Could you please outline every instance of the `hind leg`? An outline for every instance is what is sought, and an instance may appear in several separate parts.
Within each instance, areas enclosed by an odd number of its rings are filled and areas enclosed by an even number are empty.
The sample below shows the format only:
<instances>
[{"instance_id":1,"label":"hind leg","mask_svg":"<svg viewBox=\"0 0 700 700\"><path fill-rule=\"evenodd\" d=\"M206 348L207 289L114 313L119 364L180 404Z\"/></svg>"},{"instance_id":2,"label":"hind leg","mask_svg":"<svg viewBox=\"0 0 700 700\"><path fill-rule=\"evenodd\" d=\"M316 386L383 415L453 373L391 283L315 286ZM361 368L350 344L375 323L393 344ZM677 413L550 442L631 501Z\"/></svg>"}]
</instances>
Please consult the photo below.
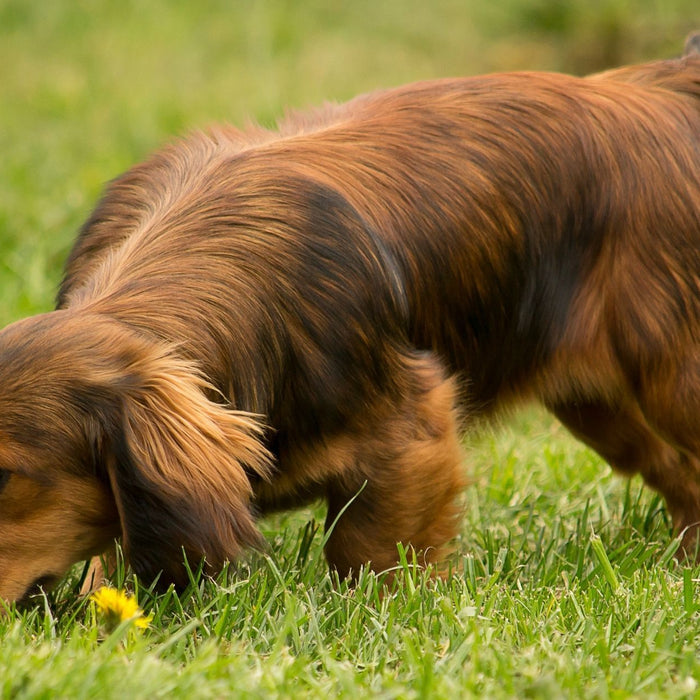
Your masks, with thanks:
<instances>
[{"instance_id":1,"label":"hind leg","mask_svg":"<svg viewBox=\"0 0 700 700\"><path fill-rule=\"evenodd\" d=\"M463 456L458 436L458 425L453 381L445 379L439 366L428 357L412 358L406 365L405 387L399 399L379 403L363 420L363 428L354 440L353 467L330 483L327 490L328 507L327 528L333 526L324 551L330 564L343 577L356 573L362 565L369 564L376 571L384 571L397 563L397 543L411 546L425 563L437 561L444 553L445 545L456 535L460 510L457 500L464 486L462 470Z\"/></svg>"},{"instance_id":2,"label":"hind leg","mask_svg":"<svg viewBox=\"0 0 700 700\"><path fill-rule=\"evenodd\" d=\"M552 411L573 434L594 449L615 469L630 475L640 473L647 484L663 495L677 532L683 533L681 552L696 558L698 529L700 522L700 463L694 454L686 452L667 439L666 433L656 430L652 425L636 400L629 398L615 406L602 402L574 403L562 403L548 406Z\"/></svg>"},{"instance_id":3,"label":"hind leg","mask_svg":"<svg viewBox=\"0 0 700 700\"><path fill-rule=\"evenodd\" d=\"M640 380L639 400L644 416L660 435L679 451L679 465L674 472L660 472L655 475L659 484L658 488L666 495L666 500L678 526L688 528L684 541L687 550L699 558L698 545L700 541L700 350L696 351L691 345L685 348L685 353L674 356L665 365L655 366L653 371L643 372Z\"/></svg>"}]
</instances>

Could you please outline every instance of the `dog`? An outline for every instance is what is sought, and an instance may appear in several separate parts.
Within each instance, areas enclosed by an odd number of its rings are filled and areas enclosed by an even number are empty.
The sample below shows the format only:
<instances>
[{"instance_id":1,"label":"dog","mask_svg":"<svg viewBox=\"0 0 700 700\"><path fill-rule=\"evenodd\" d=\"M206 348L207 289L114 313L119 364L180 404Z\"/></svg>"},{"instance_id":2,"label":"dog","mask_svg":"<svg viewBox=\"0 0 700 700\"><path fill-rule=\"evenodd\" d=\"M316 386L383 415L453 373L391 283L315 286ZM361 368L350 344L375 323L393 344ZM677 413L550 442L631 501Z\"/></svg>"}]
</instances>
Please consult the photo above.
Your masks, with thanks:
<instances>
[{"instance_id":1,"label":"dog","mask_svg":"<svg viewBox=\"0 0 700 700\"><path fill-rule=\"evenodd\" d=\"M262 546L257 517L324 498L328 505L326 558L340 576L353 576L364 564L383 572L397 563L397 542L413 548L425 562L439 562L458 528L464 479L460 437L467 424L520 400L537 399L621 473L638 473L664 497L687 552L695 548L700 506L700 57L691 43L686 56L579 78L557 74L516 73L415 83L285 118L276 131L217 127L172 144L112 182L82 229L68 257L55 311L12 323L0 333L0 597L17 601L60 578L72 564L105 551L120 537L129 566L143 579L186 584L185 557L215 571L246 548Z\"/></svg>"}]
</instances>

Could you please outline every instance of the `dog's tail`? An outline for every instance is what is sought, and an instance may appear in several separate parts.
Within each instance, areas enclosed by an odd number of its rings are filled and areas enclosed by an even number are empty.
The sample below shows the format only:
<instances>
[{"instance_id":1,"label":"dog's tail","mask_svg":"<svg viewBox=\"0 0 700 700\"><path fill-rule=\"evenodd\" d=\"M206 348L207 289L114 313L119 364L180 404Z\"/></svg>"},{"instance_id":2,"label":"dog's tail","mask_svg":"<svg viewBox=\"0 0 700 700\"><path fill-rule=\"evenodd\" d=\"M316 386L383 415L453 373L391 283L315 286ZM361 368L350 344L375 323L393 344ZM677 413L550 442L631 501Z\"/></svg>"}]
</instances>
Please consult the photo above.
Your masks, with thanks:
<instances>
[{"instance_id":1,"label":"dog's tail","mask_svg":"<svg viewBox=\"0 0 700 700\"><path fill-rule=\"evenodd\" d=\"M700 55L700 31L695 31L690 33L686 39L684 47L683 56Z\"/></svg>"}]
</instances>

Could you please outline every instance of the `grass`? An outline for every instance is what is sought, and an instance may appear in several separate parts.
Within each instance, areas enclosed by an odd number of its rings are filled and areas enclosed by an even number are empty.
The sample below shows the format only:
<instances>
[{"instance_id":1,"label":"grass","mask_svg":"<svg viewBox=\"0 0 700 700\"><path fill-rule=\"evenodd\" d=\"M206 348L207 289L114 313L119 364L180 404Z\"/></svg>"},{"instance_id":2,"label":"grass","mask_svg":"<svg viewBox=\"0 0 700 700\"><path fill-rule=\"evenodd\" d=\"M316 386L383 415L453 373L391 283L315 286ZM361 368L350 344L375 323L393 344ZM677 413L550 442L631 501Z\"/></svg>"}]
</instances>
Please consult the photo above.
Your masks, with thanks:
<instances>
[{"instance_id":1,"label":"grass","mask_svg":"<svg viewBox=\"0 0 700 700\"><path fill-rule=\"evenodd\" d=\"M4 697L219 697L322 697L330 694L387 697L692 697L698 675L698 636L697 569L683 568L672 560L674 544L661 502L637 483L612 478L603 464L541 413L527 412L516 417L516 427L477 436L471 450L474 483L466 492L467 522L451 562L455 571L445 580L431 580L405 556L396 585L384 593L375 575L365 572L356 588L333 580L324 569L317 511L286 515L263 523L271 546L267 555L252 555L212 582L194 573L189 592L154 595L137 580L118 572L114 584L135 590L142 606L154 616L149 631L129 636L123 628L104 639L89 603L74 596L79 570L36 608L0 620L0 695Z\"/></svg>"},{"instance_id":2,"label":"grass","mask_svg":"<svg viewBox=\"0 0 700 700\"><path fill-rule=\"evenodd\" d=\"M394 587L385 592L375 576L365 572L356 588L332 580L322 559L321 509L279 516L262 523L270 545L267 554L251 555L212 582L193 572L190 591L157 595L122 570L113 583L133 590L153 621L142 635L123 627L107 635L90 603L76 595L81 567L34 608L0 616L0 698L97 697L278 697L375 696L385 698L444 697L692 697L699 694L698 569L679 566L672 557L675 545L661 501L638 482L615 479L603 463L539 411L526 411L511 418L501 430L470 436L467 465L473 481L465 494L465 519L446 580L430 580L405 557ZM502 3L453 0L261 1L144 2L0 0L0 324L50 309L63 260L75 233L107 180L175 134L216 120L273 122L286 106L300 107L418 78L506 69L559 69L582 73L618 63L676 54L685 33L700 25L696 0L634 3L621 0L506 0Z\"/></svg>"}]
</instances>

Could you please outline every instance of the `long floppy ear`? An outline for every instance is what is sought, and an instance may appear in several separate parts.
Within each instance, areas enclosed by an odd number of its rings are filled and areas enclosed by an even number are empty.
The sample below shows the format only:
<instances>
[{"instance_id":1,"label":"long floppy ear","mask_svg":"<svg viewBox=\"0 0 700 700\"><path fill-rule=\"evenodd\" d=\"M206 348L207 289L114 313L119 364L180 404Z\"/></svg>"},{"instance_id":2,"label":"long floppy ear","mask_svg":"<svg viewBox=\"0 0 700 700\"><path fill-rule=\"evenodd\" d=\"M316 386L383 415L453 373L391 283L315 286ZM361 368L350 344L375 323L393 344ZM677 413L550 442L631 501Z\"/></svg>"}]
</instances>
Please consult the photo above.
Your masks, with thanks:
<instances>
[{"instance_id":1,"label":"long floppy ear","mask_svg":"<svg viewBox=\"0 0 700 700\"><path fill-rule=\"evenodd\" d=\"M113 384L120 407L117 420L109 420L106 428L105 461L121 521L125 554L135 572L149 580L161 573L161 584L172 582L182 586L188 582L182 552L195 565L204 557L212 569L218 569L225 560L234 558L244 547L260 545L262 539L255 525L250 506L252 491L247 473L266 478L270 465L270 457L261 442L262 428L253 415L229 410L207 398L206 392L212 389L191 364L170 353L150 354L130 364L129 373Z\"/></svg>"}]
</instances>

